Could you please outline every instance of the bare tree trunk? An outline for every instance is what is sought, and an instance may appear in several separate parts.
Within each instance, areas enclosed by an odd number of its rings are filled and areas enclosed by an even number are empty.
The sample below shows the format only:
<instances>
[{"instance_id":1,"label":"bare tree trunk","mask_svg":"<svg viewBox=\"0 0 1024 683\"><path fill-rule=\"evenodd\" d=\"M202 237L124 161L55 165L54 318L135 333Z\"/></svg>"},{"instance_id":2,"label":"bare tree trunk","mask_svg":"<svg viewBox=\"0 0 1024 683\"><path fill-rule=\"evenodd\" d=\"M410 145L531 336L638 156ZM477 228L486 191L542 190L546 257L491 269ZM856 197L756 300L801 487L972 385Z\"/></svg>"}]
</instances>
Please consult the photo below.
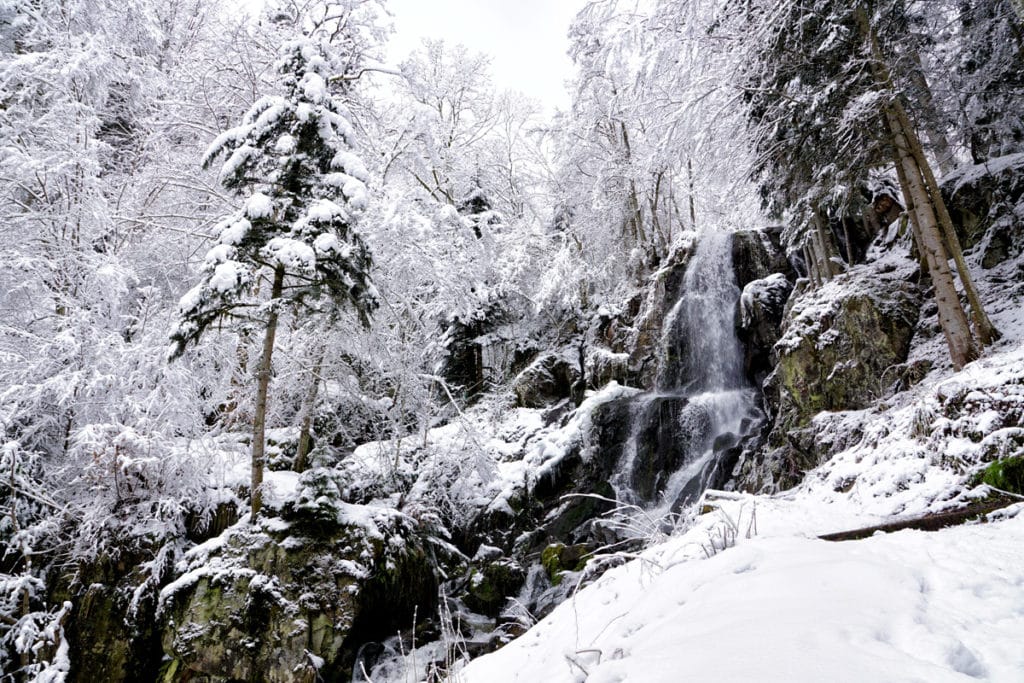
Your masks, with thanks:
<instances>
[{"instance_id":1,"label":"bare tree trunk","mask_svg":"<svg viewBox=\"0 0 1024 683\"><path fill-rule=\"evenodd\" d=\"M949 213L933 172L925 156L919 140L910 126L908 116L899 102L893 102L893 109L909 146L910 151L921 170L923 178L928 187L931 199L948 248L955 262L971 311L971 317L978 340L982 347L990 345L1001 336L988 317L982 304L965 259Z\"/></svg>"},{"instance_id":2,"label":"bare tree trunk","mask_svg":"<svg viewBox=\"0 0 1024 683\"><path fill-rule=\"evenodd\" d=\"M257 391L254 411L251 468L251 513L250 522L254 523L262 507L262 494L263 472L265 461L265 432L268 391L272 368L272 357L278 319L278 303L283 289L284 269L282 265L275 268L271 294L271 302L266 325L262 352L257 374Z\"/></svg>"},{"instance_id":3,"label":"bare tree trunk","mask_svg":"<svg viewBox=\"0 0 1024 683\"><path fill-rule=\"evenodd\" d=\"M953 365L958 370L978 356L978 350L973 338L967 316L962 307L948 263L948 258L936 210L942 196L935 198L929 193L925 173L931 173L927 163L921 164L914 153L908 135L913 132L894 94L893 100L884 106L883 112L896 158L896 163L908 212L918 218L914 225L918 233L920 247L926 260L934 287L940 325L946 339ZM860 4L855 12L862 36L867 42L873 58L871 66L878 84L893 93L893 81L864 5ZM938 187L933 186L938 196Z\"/></svg>"},{"instance_id":4,"label":"bare tree trunk","mask_svg":"<svg viewBox=\"0 0 1024 683\"><path fill-rule=\"evenodd\" d=\"M308 464L308 456L311 446L311 431L316 399L320 382L320 378L324 357L326 352L324 347L320 345L315 354L316 359L311 374L309 386L302 407L302 418L296 456L293 469L300 473L306 471Z\"/></svg>"},{"instance_id":5,"label":"bare tree trunk","mask_svg":"<svg viewBox=\"0 0 1024 683\"><path fill-rule=\"evenodd\" d=\"M807 269L807 274L812 286L816 288L821 286L822 282L819 274L817 271L817 265L811 244L806 242L802 247Z\"/></svg>"},{"instance_id":6,"label":"bare tree trunk","mask_svg":"<svg viewBox=\"0 0 1024 683\"><path fill-rule=\"evenodd\" d=\"M893 139L901 183L908 210L918 237L919 246L927 263L935 291L939 322L945 336L953 365L958 370L977 357L978 353L971 335L970 326L959 300L932 202L923 181L920 169L911 153L895 114L887 107L886 116Z\"/></svg>"},{"instance_id":7,"label":"bare tree trunk","mask_svg":"<svg viewBox=\"0 0 1024 683\"><path fill-rule=\"evenodd\" d=\"M690 226L691 230L696 230L695 190L695 186L692 165L692 160L689 156L687 160L688 186L688 199L691 224Z\"/></svg>"},{"instance_id":8,"label":"bare tree trunk","mask_svg":"<svg viewBox=\"0 0 1024 683\"><path fill-rule=\"evenodd\" d=\"M813 217L812 221L814 225L821 253L822 264L821 269L823 275L825 279L830 279L839 273L839 269L832 260L832 257L837 255L836 251L833 247L831 232L827 229L828 223L827 218L815 203L813 210Z\"/></svg>"}]
</instances>

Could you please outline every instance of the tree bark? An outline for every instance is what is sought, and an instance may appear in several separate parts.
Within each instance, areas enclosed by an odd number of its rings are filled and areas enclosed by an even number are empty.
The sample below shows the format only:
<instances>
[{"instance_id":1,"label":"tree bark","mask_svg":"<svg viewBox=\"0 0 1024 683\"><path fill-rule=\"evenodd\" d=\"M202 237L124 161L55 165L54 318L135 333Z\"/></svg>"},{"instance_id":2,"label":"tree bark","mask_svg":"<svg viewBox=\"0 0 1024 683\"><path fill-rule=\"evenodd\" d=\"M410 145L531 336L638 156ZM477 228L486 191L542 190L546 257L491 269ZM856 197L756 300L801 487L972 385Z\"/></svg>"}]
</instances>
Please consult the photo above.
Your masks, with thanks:
<instances>
[{"instance_id":1,"label":"tree bark","mask_svg":"<svg viewBox=\"0 0 1024 683\"><path fill-rule=\"evenodd\" d=\"M821 270L825 279L830 279L840 272L836 264L832 261L832 257L837 255L837 251L833 248L833 244L830 231L827 229L828 223L827 218L820 209L816 203L813 207L813 216L812 221L814 225L821 252L822 265Z\"/></svg>"},{"instance_id":2,"label":"tree bark","mask_svg":"<svg viewBox=\"0 0 1024 683\"><path fill-rule=\"evenodd\" d=\"M988 317L982 304L965 259L949 213L933 172L925 156L919 140L909 124L909 118L899 102L895 102L892 106L902 128L910 150L921 170L923 179L927 185L946 244L952 256L965 291L971 311L971 317L978 341L982 347L990 345L1001 336Z\"/></svg>"},{"instance_id":3,"label":"tree bark","mask_svg":"<svg viewBox=\"0 0 1024 683\"><path fill-rule=\"evenodd\" d=\"M303 402L301 424L296 456L293 468L295 472L304 472L308 465L308 456L311 446L311 430L316 399L320 382L320 376L326 349L319 347L316 353L316 359L311 374L309 387Z\"/></svg>"},{"instance_id":4,"label":"tree bark","mask_svg":"<svg viewBox=\"0 0 1024 683\"><path fill-rule=\"evenodd\" d=\"M272 357L278 319L278 301L281 296L285 271L283 266L277 266L274 271L269 312L266 325L261 358L257 373L257 391L254 411L251 468L251 510L250 523L255 522L262 507L262 495L263 473L265 461L265 438L266 412L268 400L268 391L272 368Z\"/></svg>"},{"instance_id":5,"label":"tree bark","mask_svg":"<svg viewBox=\"0 0 1024 683\"><path fill-rule=\"evenodd\" d=\"M908 212L918 220L913 223L918 235L920 248L927 263L935 291L939 322L947 342L953 366L958 370L979 356L966 314L962 308L948 263L948 257L937 215L936 199L929 193L925 173L931 173L926 161L923 166L913 152L908 135L916 138L894 91L893 80L864 5L860 3L855 12L862 37L866 41L872 57L871 67L877 84L893 94L891 101L885 104L882 111L896 159L896 164ZM936 185L935 194L939 194ZM937 200L941 204L941 195Z\"/></svg>"},{"instance_id":6,"label":"tree bark","mask_svg":"<svg viewBox=\"0 0 1024 683\"><path fill-rule=\"evenodd\" d=\"M911 214L914 227L918 234L919 246L927 263L935 291L939 322L945 336L954 368L958 370L977 357L978 353L972 337L967 317L960 303L932 202L923 181L921 170L912 154L895 113L887 106L885 112L893 142L901 184L908 210Z\"/></svg>"}]
</instances>

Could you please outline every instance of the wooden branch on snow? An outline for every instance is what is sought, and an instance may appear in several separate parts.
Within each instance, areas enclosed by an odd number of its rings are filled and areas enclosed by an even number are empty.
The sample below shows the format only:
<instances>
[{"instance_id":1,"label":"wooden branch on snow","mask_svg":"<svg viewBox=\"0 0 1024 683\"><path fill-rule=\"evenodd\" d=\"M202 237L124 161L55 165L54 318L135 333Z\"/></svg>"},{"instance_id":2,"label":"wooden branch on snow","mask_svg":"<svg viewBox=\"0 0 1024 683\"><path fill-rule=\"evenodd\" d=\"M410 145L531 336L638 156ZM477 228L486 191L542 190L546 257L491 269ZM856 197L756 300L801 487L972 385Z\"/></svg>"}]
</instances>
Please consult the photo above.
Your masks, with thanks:
<instances>
[{"instance_id":1,"label":"wooden branch on snow","mask_svg":"<svg viewBox=\"0 0 1024 683\"><path fill-rule=\"evenodd\" d=\"M817 538L828 541L846 541L867 538L880 531L886 533L906 529L914 529L926 531L936 531L947 527L959 525L978 517L1020 502L1019 498L1006 495L997 495L952 511L909 518L867 527L822 535Z\"/></svg>"}]
</instances>

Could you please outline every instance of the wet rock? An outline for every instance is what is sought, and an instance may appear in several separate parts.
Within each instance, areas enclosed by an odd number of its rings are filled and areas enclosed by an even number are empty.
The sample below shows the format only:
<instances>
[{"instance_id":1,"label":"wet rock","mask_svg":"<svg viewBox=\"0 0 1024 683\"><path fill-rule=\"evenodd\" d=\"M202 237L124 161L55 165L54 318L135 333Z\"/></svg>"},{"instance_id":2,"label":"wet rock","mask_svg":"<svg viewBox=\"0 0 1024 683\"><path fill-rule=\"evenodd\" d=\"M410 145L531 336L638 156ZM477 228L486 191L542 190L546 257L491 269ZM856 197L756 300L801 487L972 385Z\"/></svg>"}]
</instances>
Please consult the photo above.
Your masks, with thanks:
<instances>
[{"instance_id":1,"label":"wet rock","mask_svg":"<svg viewBox=\"0 0 1024 683\"><path fill-rule=\"evenodd\" d=\"M541 563L552 585L558 585L561 581L564 572L576 572L582 570L588 556L594 552L595 547L591 544L583 544L567 545L563 543L556 543L548 546L541 552Z\"/></svg>"},{"instance_id":2,"label":"wet rock","mask_svg":"<svg viewBox=\"0 0 1024 683\"><path fill-rule=\"evenodd\" d=\"M751 282L765 278L775 273L779 273L794 280L795 276L781 243L782 227L768 227L760 229L735 231L732 240L732 251L733 267L736 277L737 284L741 289Z\"/></svg>"},{"instance_id":3,"label":"wet rock","mask_svg":"<svg viewBox=\"0 0 1024 683\"><path fill-rule=\"evenodd\" d=\"M761 385L772 367L771 351L781 335L781 326L787 302L794 286L779 272L766 277L749 282L743 289L740 299L737 335L744 347L744 370L747 378L757 386Z\"/></svg>"},{"instance_id":4,"label":"wet rock","mask_svg":"<svg viewBox=\"0 0 1024 683\"><path fill-rule=\"evenodd\" d=\"M509 597L514 596L524 583L526 575L522 567L516 562L507 557L485 563L480 567L472 570L465 598L466 606L476 612L496 618Z\"/></svg>"},{"instance_id":5,"label":"wet rock","mask_svg":"<svg viewBox=\"0 0 1024 683\"><path fill-rule=\"evenodd\" d=\"M682 293L686 270L696 248L696 242L691 242L676 248L665 261L660 270L652 276L652 280L638 308L629 345L629 366L632 382L637 386L653 390L658 369L657 361L666 316Z\"/></svg>"}]
</instances>

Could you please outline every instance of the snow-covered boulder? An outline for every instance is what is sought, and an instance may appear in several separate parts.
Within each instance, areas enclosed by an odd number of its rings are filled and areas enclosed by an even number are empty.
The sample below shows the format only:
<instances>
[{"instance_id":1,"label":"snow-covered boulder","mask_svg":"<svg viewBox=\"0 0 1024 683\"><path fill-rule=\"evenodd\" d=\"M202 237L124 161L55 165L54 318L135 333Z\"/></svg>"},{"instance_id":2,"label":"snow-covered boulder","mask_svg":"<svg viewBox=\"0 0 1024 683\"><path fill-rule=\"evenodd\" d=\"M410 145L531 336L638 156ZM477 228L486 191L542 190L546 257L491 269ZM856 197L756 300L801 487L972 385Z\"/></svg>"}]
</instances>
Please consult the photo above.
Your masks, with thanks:
<instances>
[{"instance_id":1,"label":"snow-covered boulder","mask_svg":"<svg viewBox=\"0 0 1024 683\"><path fill-rule=\"evenodd\" d=\"M343 503L323 494L325 480L313 471L301 481L295 499L285 506L283 516L263 519L255 526L244 520L218 537L191 550L177 568L179 576L160 592L160 613L165 660L160 680L168 682L201 678L212 681L253 680L284 682L347 678L359 644L383 637L412 624L417 610L426 615L436 604L437 585L412 519L392 509Z\"/></svg>"},{"instance_id":2,"label":"snow-covered boulder","mask_svg":"<svg viewBox=\"0 0 1024 683\"><path fill-rule=\"evenodd\" d=\"M818 412L863 409L885 394L888 386L905 375L900 365L906 361L922 303L921 289L908 280L912 266L860 265L796 299L783 322L782 335L773 350L778 362L765 383L765 395L774 420L767 451L762 463L744 463L743 484L753 488L776 485L786 488L799 482L805 471L819 465L829 454L820 452L813 438L801 440L801 431Z\"/></svg>"},{"instance_id":3,"label":"snow-covered boulder","mask_svg":"<svg viewBox=\"0 0 1024 683\"><path fill-rule=\"evenodd\" d=\"M744 363L747 376L759 384L770 370L770 354L781 333L781 325L787 300L793 289L792 283L781 273L775 273L766 277L749 282L743 288L739 304L739 317L737 329L737 336L744 345Z\"/></svg>"}]
</instances>

